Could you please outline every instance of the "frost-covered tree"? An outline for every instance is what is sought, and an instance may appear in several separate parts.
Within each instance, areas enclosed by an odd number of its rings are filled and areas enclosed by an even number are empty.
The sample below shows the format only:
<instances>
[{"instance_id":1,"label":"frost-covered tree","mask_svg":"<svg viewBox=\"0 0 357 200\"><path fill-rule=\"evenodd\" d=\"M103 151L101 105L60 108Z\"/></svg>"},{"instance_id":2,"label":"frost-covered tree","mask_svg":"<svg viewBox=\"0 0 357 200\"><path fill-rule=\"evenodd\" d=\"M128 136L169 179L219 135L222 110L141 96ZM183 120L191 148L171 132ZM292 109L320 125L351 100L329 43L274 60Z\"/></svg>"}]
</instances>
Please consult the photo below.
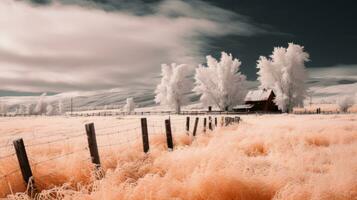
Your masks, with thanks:
<instances>
[{"instance_id":1,"label":"frost-covered tree","mask_svg":"<svg viewBox=\"0 0 357 200\"><path fill-rule=\"evenodd\" d=\"M131 98L127 98L126 101L126 106L125 104L124 109L126 112L130 112L134 111L135 107L135 104L133 98L129 97Z\"/></svg>"},{"instance_id":2,"label":"frost-covered tree","mask_svg":"<svg viewBox=\"0 0 357 200\"><path fill-rule=\"evenodd\" d=\"M184 64L178 65L175 62L170 65L164 64L162 66L162 76L161 83L157 87L155 91L156 95L155 98L155 102L161 105L169 106L179 113L181 109L181 106L188 102L187 94L191 91L193 85L192 81L189 77L190 73L190 70L188 66Z\"/></svg>"},{"instance_id":3,"label":"frost-covered tree","mask_svg":"<svg viewBox=\"0 0 357 200\"><path fill-rule=\"evenodd\" d=\"M63 103L62 100L59 100L58 103L58 114L61 115L64 113Z\"/></svg>"},{"instance_id":4,"label":"frost-covered tree","mask_svg":"<svg viewBox=\"0 0 357 200\"><path fill-rule=\"evenodd\" d=\"M26 107L26 112L25 113L29 115L33 115L34 114L34 110L35 106L34 104L27 104Z\"/></svg>"},{"instance_id":5,"label":"frost-covered tree","mask_svg":"<svg viewBox=\"0 0 357 200\"><path fill-rule=\"evenodd\" d=\"M341 112L347 112L349 108L353 106L354 102L354 100L353 96L344 96L339 99L338 98L337 104Z\"/></svg>"},{"instance_id":6,"label":"frost-covered tree","mask_svg":"<svg viewBox=\"0 0 357 200\"><path fill-rule=\"evenodd\" d=\"M260 87L273 89L276 95L275 101L279 108L284 112L290 112L294 106L303 106L303 101L306 95L307 95L307 91L304 83L307 77L307 73L305 69L305 62L309 61L309 54L304 51L304 47L293 43L289 43L287 48L279 47L275 47L271 56L268 58L261 56L257 62L258 74L258 79L261 83Z\"/></svg>"},{"instance_id":7,"label":"frost-covered tree","mask_svg":"<svg viewBox=\"0 0 357 200\"><path fill-rule=\"evenodd\" d=\"M54 108L51 104L48 104L46 107L46 115L51 116L56 114L56 110Z\"/></svg>"},{"instance_id":8,"label":"frost-covered tree","mask_svg":"<svg viewBox=\"0 0 357 200\"><path fill-rule=\"evenodd\" d=\"M17 111L17 114L24 115L22 114L27 114L26 111L26 105L21 104L20 106L19 104L19 107Z\"/></svg>"},{"instance_id":9,"label":"frost-covered tree","mask_svg":"<svg viewBox=\"0 0 357 200\"><path fill-rule=\"evenodd\" d=\"M7 114L8 107L7 106L5 102L0 101L0 114Z\"/></svg>"},{"instance_id":10,"label":"frost-covered tree","mask_svg":"<svg viewBox=\"0 0 357 200\"><path fill-rule=\"evenodd\" d=\"M223 52L222 51L220 61L218 61L214 58L210 56L206 56L207 62L207 66L200 65L196 70L195 79L195 86L193 91L200 95L201 95L200 100L205 106L214 105L218 107L222 110L226 110L231 108L236 105L242 103L247 92L246 85L246 76L240 73L240 68L241 62L230 54Z\"/></svg>"},{"instance_id":11,"label":"frost-covered tree","mask_svg":"<svg viewBox=\"0 0 357 200\"><path fill-rule=\"evenodd\" d=\"M33 112L35 113L33 114L46 114L47 103L44 100L44 99L47 94L45 93L44 93L40 95L36 105Z\"/></svg>"}]
</instances>

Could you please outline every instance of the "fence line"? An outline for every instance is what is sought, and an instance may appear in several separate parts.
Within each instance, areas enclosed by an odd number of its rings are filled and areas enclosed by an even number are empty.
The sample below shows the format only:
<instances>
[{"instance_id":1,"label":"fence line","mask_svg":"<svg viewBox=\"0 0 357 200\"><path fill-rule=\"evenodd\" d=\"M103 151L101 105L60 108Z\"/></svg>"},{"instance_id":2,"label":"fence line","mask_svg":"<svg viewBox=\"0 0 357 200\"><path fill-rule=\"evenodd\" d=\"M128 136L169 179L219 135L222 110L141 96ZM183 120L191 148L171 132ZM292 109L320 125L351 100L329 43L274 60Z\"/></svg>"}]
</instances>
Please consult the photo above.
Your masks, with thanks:
<instances>
[{"instance_id":1,"label":"fence line","mask_svg":"<svg viewBox=\"0 0 357 200\"><path fill-rule=\"evenodd\" d=\"M179 115L183 116L190 115L231 115L244 114L248 114L245 112L225 111L182 111L178 113L174 111L144 111L140 112L136 111L131 112L127 112L119 111L121 112L115 111L100 111L96 112L92 112L88 113L80 112L69 114L69 116L73 116L76 117L80 116L84 117L97 116L124 116L137 115L135 116L159 115L163 116L164 115Z\"/></svg>"},{"instance_id":2,"label":"fence line","mask_svg":"<svg viewBox=\"0 0 357 200\"><path fill-rule=\"evenodd\" d=\"M135 118L137 121L127 123L123 122L107 127L102 127L95 129L93 124L86 124L87 138L88 146L75 149L65 153L60 153L44 160L34 160L32 153L32 148L45 145L51 148L53 143L68 141L72 139L80 139L84 145L86 142L84 130L81 134L72 132L68 135L61 133L59 138L46 141L40 141L36 143L37 140L45 138L45 136L39 136L32 139L22 142L22 139L16 140L16 144L21 141L23 145L23 151L0 156L0 161L17 156L20 161L26 163L20 163L20 168L9 172L0 176L0 181L4 180L11 185L7 179L7 177L21 171L26 184L33 175L23 174L27 171L23 169L23 166L33 167L36 168L52 161L66 158L90 150L90 152L83 161L88 160L92 160L92 163L95 164L97 170L101 170L100 155L101 149L126 144L130 144L139 141L142 135L144 147L143 151L146 153L150 151L149 140L150 142L150 136L159 134L163 136L166 136L168 149L174 150L174 143L173 141L174 135L179 133L196 136L199 122L203 133L207 128L207 120L208 118L209 130L212 130L220 125L216 122L218 121L217 116L204 117L199 120L199 117L185 117L181 119L172 119L170 118L165 120L142 118L141 121L145 119L146 123L140 123L139 118ZM234 123L239 123L240 119L239 117L234 117L224 116L225 121L224 126L230 125ZM102 144L101 140L106 137L108 141L114 141L110 138L115 136L115 142L111 143L111 142ZM58 172L50 172L37 178L35 173L36 180L32 184L42 177L48 176ZM124 129L120 129L120 125L130 125L134 127ZM28 157L29 161L24 161L20 159L22 157ZM32 194L37 189L33 186L32 191L28 191ZM1 148L13 146L9 144L7 145L0 146ZM146 134L145 132L145 128L142 127L146 125ZM27 154L25 149L30 150Z\"/></svg>"},{"instance_id":3,"label":"fence line","mask_svg":"<svg viewBox=\"0 0 357 200\"><path fill-rule=\"evenodd\" d=\"M131 112L119 111L108 110L104 111L97 111L94 110L90 111L75 111L72 113L68 113L64 115L75 117L81 117L104 116L129 116L133 115L138 116L145 116L158 115L162 116L167 115L220 115L232 115L255 114L281 114L278 112L273 112L275 113L261 111L253 112L254 111L248 112L224 111L201 111L203 110L197 111L182 111L178 113L174 111L135 111ZM319 109L314 110L296 110L291 113L296 114L341 114L344 113L337 110L331 111L326 111ZM39 117L44 116L48 117L48 115L23 114L11 113L5 114L1 112L0 117ZM356 113L354 112L347 112L350 113Z\"/></svg>"},{"instance_id":4,"label":"fence line","mask_svg":"<svg viewBox=\"0 0 357 200\"><path fill-rule=\"evenodd\" d=\"M303 115L312 114L326 114L324 115L333 114L340 114L344 113L336 110L337 111L325 111L316 109L316 110L311 111L307 110L295 111L291 112L294 114L305 114ZM349 113L351 112L346 112Z\"/></svg>"}]
</instances>

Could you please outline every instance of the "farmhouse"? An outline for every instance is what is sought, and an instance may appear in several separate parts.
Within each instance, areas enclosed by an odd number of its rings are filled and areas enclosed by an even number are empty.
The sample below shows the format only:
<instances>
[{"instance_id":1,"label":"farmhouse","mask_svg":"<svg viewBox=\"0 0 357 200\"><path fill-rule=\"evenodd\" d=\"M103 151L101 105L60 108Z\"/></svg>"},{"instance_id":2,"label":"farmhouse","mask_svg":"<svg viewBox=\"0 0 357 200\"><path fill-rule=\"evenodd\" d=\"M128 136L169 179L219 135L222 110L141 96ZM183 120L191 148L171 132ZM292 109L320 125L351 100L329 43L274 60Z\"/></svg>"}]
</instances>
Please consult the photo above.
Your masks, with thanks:
<instances>
[{"instance_id":1,"label":"farmhouse","mask_svg":"<svg viewBox=\"0 0 357 200\"><path fill-rule=\"evenodd\" d=\"M233 107L233 110L237 112L280 112L280 111L274 101L275 95L272 89L260 89L258 90L252 90L248 92L245 98L245 103L244 105L240 105Z\"/></svg>"}]
</instances>

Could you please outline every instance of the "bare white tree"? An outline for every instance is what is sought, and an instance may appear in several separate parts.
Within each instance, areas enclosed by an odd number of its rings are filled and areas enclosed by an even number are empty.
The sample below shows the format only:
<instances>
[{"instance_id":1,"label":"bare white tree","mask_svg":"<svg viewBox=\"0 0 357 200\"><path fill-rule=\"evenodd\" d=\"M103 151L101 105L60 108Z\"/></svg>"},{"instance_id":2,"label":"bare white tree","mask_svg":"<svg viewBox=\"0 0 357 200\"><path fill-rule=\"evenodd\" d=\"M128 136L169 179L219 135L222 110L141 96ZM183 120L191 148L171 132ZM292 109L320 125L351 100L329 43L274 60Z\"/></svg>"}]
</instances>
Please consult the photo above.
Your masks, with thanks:
<instances>
[{"instance_id":1,"label":"bare white tree","mask_svg":"<svg viewBox=\"0 0 357 200\"><path fill-rule=\"evenodd\" d=\"M126 101L126 106L125 104L124 109L126 112L130 112L134 111L135 107L135 104L133 98L129 97L131 98L127 98Z\"/></svg>"},{"instance_id":2,"label":"bare white tree","mask_svg":"<svg viewBox=\"0 0 357 200\"><path fill-rule=\"evenodd\" d=\"M181 110L181 106L188 102L187 94L191 91L193 85L192 81L189 77L190 73L190 70L188 66L184 64L178 65L175 63L170 64L172 65L162 64L162 76L161 83L157 87L155 91L156 95L155 98L155 102L161 104L159 105L164 105L169 106L179 113Z\"/></svg>"},{"instance_id":3,"label":"bare white tree","mask_svg":"<svg viewBox=\"0 0 357 200\"><path fill-rule=\"evenodd\" d=\"M1 101L0 102L0 114L7 114L7 112L8 108L5 102Z\"/></svg>"},{"instance_id":4,"label":"bare white tree","mask_svg":"<svg viewBox=\"0 0 357 200\"><path fill-rule=\"evenodd\" d=\"M354 104L354 97L352 96L344 96L339 99L338 98L337 104L341 112L347 112L349 108L353 106Z\"/></svg>"},{"instance_id":5,"label":"bare white tree","mask_svg":"<svg viewBox=\"0 0 357 200\"><path fill-rule=\"evenodd\" d=\"M35 108L34 110L34 114L46 114L47 103L44 100L44 99L47 94L48 93L44 93L40 95Z\"/></svg>"},{"instance_id":6,"label":"bare white tree","mask_svg":"<svg viewBox=\"0 0 357 200\"><path fill-rule=\"evenodd\" d=\"M207 66L200 65L196 70L195 79L195 86L193 91L200 95L201 95L200 99L202 103L206 106L215 105L222 110L226 110L238 104L242 103L247 92L246 85L246 76L240 73L240 68L241 62L230 54L223 52L222 51L220 61L218 61L214 58L210 56L207 56Z\"/></svg>"},{"instance_id":7,"label":"bare white tree","mask_svg":"<svg viewBox=\"0 0 357 200\"><path fill-rule=\"evenodd\" d=\"M28 104L26 105L25 114L31 115L34 114L34 104Z\"/></svg>"},{"instance_id":8,"label":"bare white tree","mask_svg":"<svg viewBox=\"0 0 357 200\"><path fill-rule=\"evenodd\" d=\"M26 114L26 105L22 104L20 104L18 110L17 109L17 114L21 114L20 115Z\"/></svg>"},{"instance_id":9,"label":"bare white tree","mask_svg":"<svg viewBox=\"0 0 357 200\"><path fill-rule=\"evenodd\" d=\"M58 114L61 115L64 113L63 103L62 100L58 100Z\"/></svg>"},{"instance_id":10,"label":"bare white tree","mask_svg":"<svg viewBox=\"0 0 357 200\"><path fill-rule=\"evenodd\" d=\"M50 116L55 115L56 115L56 111L52 105L50 104L49 103L46 107L46 115Z\"/></svg>"},{"instance_id":11,"label":"bare white tree","mask_svg":"<svg viewBox=\"0 0 357 200\"><path fill-rule=\"evenodd\" d=\"M268 58L261 56L257 62L258 74L259 75L258 79L261 84L260 88L268 88L273 89L276 95L275 101L280 109L285 112L290 112L294 106L303 106L303 101L307 93L307 91L304 83L307 77L307 73L305 69L305 62L309 61L309 54L304 51L304 47L293 43L289 43L287 48L279 47L275 47L272 55Z\"/></svg>"}]
</instances>

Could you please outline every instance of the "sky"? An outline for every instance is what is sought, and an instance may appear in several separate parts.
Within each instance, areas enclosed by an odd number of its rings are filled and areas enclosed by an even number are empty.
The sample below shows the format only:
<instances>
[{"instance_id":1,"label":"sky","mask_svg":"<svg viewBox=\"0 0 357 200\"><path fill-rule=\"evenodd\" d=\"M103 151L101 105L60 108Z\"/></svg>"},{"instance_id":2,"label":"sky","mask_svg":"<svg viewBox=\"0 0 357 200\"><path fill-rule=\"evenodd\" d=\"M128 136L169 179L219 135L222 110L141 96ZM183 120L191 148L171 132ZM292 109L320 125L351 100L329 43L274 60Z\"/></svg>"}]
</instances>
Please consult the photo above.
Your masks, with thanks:
<instances>
[{"instance_id":1,"label":"sky","mask_svg":"<svg viewBox=\"0 0 357 200\"><path fill-rule=\"evenodd\" d=\"M205 55L219 56L221 51L231 53L242 62L241 71L252 81L256 80L256 61L261 55L269 56L275 46L287 46L288 41L302 45L310 55L311 60L307 65L311 81L319 82L323 86L329 86L333 84L352 84L357 82L357 15L355 11L356 5L353 1L292 1L224 0L193 1L175 0L22 0L0 0L0 96L19 95L32 95L44 92L51 94L76 91L121 90L152 90L159 82L161 64L174 62L187 64L193 67L205 62Z\"/></svg>"}]
</instances>

